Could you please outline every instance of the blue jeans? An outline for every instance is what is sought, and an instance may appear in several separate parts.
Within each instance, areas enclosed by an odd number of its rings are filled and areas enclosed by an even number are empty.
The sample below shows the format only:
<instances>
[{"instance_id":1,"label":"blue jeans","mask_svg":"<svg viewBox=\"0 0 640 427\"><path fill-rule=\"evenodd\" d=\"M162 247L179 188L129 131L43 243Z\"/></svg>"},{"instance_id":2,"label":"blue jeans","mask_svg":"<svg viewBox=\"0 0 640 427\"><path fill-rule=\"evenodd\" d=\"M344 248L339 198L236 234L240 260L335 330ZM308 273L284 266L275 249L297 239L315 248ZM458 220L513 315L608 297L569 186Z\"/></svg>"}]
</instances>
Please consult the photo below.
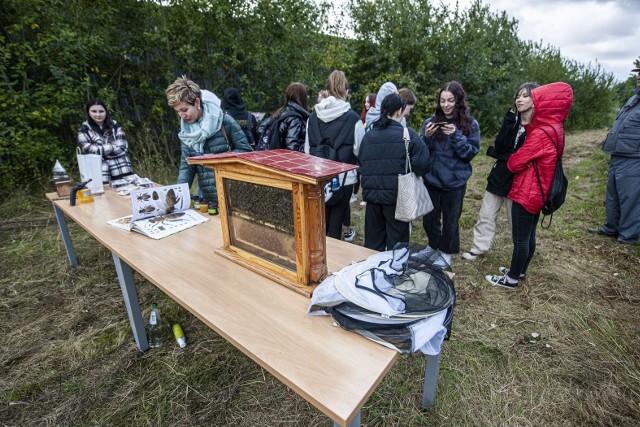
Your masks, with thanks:
<instances>
[{"instance_id":1,"label":"blue jeans","mask_svg":"<svg viewBox=\"0 0 640 427\"><path fill-rule=\"evenodd\" d=\"M444 253L451 254L458 253L460 249L459 224L459 220L462 212L463 200L466 190L466 184L458 188L448 190L444 190L428 185L427 186L434 208L432 211L423 217L423 225L428 238L429 246Z\"/></svg>"},{"instance_id":2,"label":"blue jeans","mask_svg":"<svg viewBox=\"0 0 640 427\"><path fill-rule=\"evenodd\" d=\"M512 230L513 250L510 268L509 269L509 276L511 279L518 280L520 276L526 274L527 269L535 251L536 245L536 229L540 213L532 214L528 212L518 203L514 201L512 204Z\"/></svg>"}]
</instances>

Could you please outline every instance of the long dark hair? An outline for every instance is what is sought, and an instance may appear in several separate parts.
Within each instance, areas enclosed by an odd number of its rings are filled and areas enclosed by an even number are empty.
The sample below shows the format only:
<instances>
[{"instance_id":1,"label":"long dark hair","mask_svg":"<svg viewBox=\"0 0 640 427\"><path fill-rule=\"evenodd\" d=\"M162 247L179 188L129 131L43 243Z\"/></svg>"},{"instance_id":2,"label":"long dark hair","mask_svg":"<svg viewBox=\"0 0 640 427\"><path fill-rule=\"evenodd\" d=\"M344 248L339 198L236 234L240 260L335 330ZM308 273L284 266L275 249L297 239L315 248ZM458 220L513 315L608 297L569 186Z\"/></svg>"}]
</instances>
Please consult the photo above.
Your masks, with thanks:
<instances>
[{"instance_id":1,"label":"long dark hair","mask_svg":"<svg viewBox=\"0 0 640 427\"><path fill-rule=\"evenodd\" d=\"M388 116L393 115L396 111L400 109L404 111L406 104L398 93L392 93L387 95L382 102L380 109L380 116L378 120L374 123L373 128L383 128L387 127L390 123L395 121Z\"/></svg>"},{"instance_id":2,"label":"long dark hair","mask_svg":"<svg viewBox=\"0 0 640 427\"><path fill-rule=\"evenodd\" d=\"M366 116L367 110L365 106L366 100L368 100L370 105L370 108L375 107L376 98L376 94L374 93L370 93L366 96L365 100L362 105L361 116L361 120L364 124L366 121Z\"/></svg>"},{"instance_id":3,"label":"long dark hair","mask_svg":"<svg viewBox=\"0 0 640 427\"><path fill-rule=\"evenodd\" d=\"M469 108L466 99L466 94L464 89L460 83L456 81L451 81L444 84L439 91L436 100L436 107L434 115L434 122L443 122L448 121L440 105L440 97L443 91L447 91L453 94L455 99L455 107L453 117L451 121L457 128L461 130L464 135L468 136L471 132L471 124L472 120L469 112ZM445 139L446 136L442 130L438 129L435 134L436 139L441 140Z\"/></svg>"},{"instance_id":4,"label":"long dark hair","mask_svg":"<svg viewBox=\"0 0 640 427\"><path fill-rule=\"evenodd\" d=\"M85 106L85 114L87 121L92 129L98 134L102 135L114 126L108 109L103 101L97 98L93 98L88 101ZM89 113L89 109L94 105L98 105L102 106L105 110L106 114L105 115L104 127L101 129L99 125L92 119Z\"/></svg>"},{"instance_id":5,"label":"long dark hair","mask_svg":"<svg viewBox=\"0 0 640 427\"><path fill-rule=\"evenodd\" d=\"M516 105L515 107L515 102L517 98L520 91L525 90L529 97L531 94L532 90L540 86L540 85L534 82L526 82L522 84L521 84L516 91L513 97L514 107L514 111L516 112L517 116L517 123L520 124L521 120L521 113L518 111Z\"/></svg>"},{"instance_id":6,"label":"long dark hair","mask_svg":"<svg viewBox=\"0 0 640 427\"><path fill-rule=\"evenodd\" d=\"M285 97L284 104L272 115L272 119L279 117L282 112L289 102L294 102L301 106L305 111L309 111L308 101L308 97L307 88L303 83L295 82L290 84L287 88L285 92Z\"/></svg>"}]
</instances>

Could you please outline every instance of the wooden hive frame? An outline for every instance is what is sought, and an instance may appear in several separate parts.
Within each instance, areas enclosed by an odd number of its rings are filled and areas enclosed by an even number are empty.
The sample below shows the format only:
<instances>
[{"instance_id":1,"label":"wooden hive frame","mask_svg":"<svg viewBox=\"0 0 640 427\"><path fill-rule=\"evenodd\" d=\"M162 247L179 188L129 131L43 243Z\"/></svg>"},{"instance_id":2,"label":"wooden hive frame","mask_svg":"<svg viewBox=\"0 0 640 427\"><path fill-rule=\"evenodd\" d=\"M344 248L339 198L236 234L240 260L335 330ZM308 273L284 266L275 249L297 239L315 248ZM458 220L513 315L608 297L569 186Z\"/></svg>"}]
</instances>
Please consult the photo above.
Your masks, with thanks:
<instances>
[{"instance_id":1,"label":"wooden hive frame","mask_svg":"<svg viewBox=\"0 0 640 427\"><path fill-rule=\"evenodd\" d=\"M217 254L269 278L306 296L310 296L316 286L327 276L326 245L326 231L324 197L324 182L357 166L327 160L288 150L272 150L260 152L238 153L233 152L189 158L187 162L213 168L215 172L224 247L216 249ZM231 180L279 189L291 192L295 248L295 269L290 269L280 263L274 262L242 247L238 244L229 207L229 198L234 196L227 193L227 184Z\"/></svg>"}]
</instances>

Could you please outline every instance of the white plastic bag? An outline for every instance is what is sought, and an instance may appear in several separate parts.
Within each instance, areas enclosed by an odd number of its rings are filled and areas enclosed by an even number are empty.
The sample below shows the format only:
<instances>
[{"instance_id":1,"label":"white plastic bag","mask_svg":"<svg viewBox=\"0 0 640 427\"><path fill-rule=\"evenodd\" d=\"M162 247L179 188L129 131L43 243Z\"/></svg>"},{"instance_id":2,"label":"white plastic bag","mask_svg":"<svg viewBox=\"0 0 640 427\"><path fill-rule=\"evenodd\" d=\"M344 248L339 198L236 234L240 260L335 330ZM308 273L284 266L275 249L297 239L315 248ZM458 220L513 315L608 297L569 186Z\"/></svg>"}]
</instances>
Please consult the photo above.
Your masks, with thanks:
<instances>
[{"instance_id":1,"label":"white plastic bag","mask_svg":"<svg viewBox=\"0 0 640 427\"><path fill-rule=\"evenodd\" d=\"M79 168L81 182L90 179L92 180L86 185L91 191L92 194L104 193L102 178L102 155L87 154L83 154L78 146L77 149L77 160Z\"/></svg>"}]
</instances>

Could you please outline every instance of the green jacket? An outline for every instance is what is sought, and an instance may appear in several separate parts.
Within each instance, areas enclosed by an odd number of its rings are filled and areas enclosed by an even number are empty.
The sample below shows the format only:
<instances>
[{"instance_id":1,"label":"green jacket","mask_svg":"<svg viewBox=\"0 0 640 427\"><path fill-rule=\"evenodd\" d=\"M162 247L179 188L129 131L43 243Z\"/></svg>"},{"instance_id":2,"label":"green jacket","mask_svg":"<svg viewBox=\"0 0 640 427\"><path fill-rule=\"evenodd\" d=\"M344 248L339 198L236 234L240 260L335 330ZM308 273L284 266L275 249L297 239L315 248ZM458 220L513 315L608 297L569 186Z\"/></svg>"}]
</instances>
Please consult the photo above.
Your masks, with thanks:
<instances>
[{"instance_id":1,"label":"green jacket","mask_svg":"<svg viewBox=\"0 0 640 427\"><path fill-rule=\"evenodd\" d=\"M212 201L217 202L217 193L214 170L198 165L188 165L186 158L195 156L195 151L182 142L181 147L181 155L179 171L177 183L187 183L191 187L195 176L197 175L200 189L204 198L207 202ZM231 147L230 151L241 152L253 151L242 129L233 118L224 113L222 127L223 125L229 140ZM203 149L203 154L216 154L229 151L227 143L221 131L217 131L205 143Z\"/></svg>"}]
</instances>

